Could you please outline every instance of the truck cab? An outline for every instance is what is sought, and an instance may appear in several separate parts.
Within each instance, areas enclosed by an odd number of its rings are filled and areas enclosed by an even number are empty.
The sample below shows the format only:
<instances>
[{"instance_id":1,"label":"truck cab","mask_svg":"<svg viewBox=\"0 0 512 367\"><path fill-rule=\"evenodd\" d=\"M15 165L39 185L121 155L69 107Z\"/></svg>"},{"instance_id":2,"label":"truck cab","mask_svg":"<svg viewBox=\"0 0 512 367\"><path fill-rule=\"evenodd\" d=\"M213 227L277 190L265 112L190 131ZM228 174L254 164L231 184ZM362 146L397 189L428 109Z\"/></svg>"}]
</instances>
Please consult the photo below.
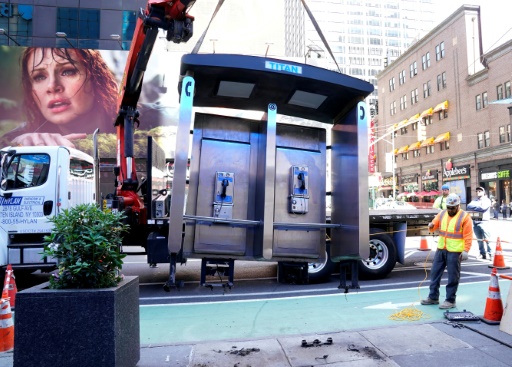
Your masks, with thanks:
<instances>
[{"instance_id":1,"label":"truck cab","mask_svg":"<svg viewBox=\"0 0 512 367\"><path fill-rule=\"evenodd\" d=\"M82 203L91 203L95 201L94 161L92 157L75 149L56 146L46 146L44 147L9 147L1 150L0 191L0 266L11 264L14 269L24 269L30 271L41 270L45 271L54 269L57 264L51 259L43 259L41 254L44 246L44 236L49 235L52 225L47 218L57 215L63 210Z\"/></svg>"}]
</instances>

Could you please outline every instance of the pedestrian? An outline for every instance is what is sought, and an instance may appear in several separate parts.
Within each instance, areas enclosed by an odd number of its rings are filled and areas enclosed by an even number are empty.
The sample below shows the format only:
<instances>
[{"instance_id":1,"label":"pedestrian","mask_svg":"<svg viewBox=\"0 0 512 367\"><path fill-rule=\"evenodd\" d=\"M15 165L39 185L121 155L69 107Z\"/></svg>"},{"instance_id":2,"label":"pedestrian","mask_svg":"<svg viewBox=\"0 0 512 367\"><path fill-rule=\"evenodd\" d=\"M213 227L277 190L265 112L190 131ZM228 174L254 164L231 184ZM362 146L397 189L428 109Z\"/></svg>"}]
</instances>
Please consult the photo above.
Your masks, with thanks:
<instances>
[{"instance_id":1,"label":"pedestrian","mask_svg":"<svg viewBox=\"0 0 512 367\"><path fill-rule=\"evenodd\" d=\"M439 304L440 288L441 278L446 268L448 275L448 281L446 287L446 296L445 301L438 307L441 309L450 309L456 307L456 293L458 288L460 277L461 261L467 260L469 251L471 247L473 235L473 225L471 216L460 208L460 199L458 195L454 194L449 194L446 200L447 209L440 212L436 216L428 226L430 231L439 230L439 238L436 252L434 258L430 276L430 289L428 298L421 300L421 305L430 305Z\"/></svg>"},{"instance_id":2,"label":"pedestrian","mask_svg":"<svg viewBox=\"0 0 512 367\"><path fill-rule=\"evenodd\" d=\"M493 219L499 220L499 203L494 199L496 198L492 198L491 203L491 204L493 211Z\"/></svg>"},{"instance_id":3,"label":"pedestrian","mask_svg":"<svg viewBox=\"0 0 512 367\"><path fill-rule=\"evenodd\" d=\"M446 184L445 184L443 185L442 186L442 196L437 197L433 205L433 208L436 208L442 210L446 210L446 199L450 192L450 186Z\"/></svg>"},{"instance_id":4,"label":"pedestrian","mask_svg":"<svg viewBox=\"0 0 512 367\"><path fill-rule=\"evenodd\" d=\"M491 201L486 195L483 187L476 187L477 198L471 201L467 206L467 211L477 212L481 215L477 218L473 218L474 231L479 247L480 254L479 258L485 260L486 260L488 255L489 260L492 260L490 245L489 246L490 232L489 227L490 215ZM484 244L485 241L487 245L487 256Z\"/></svg>"},{"instance_id":5,"label":"pedestrian","mask_svg":"<svg viewBox=\"0 0 512 367\"><path fill-rule=\"evenodd\" d=\"M508 206L506 202L505 204L505 200L502 200L501 203L501 214L503 215L503 219L507 219L507 212Z\"/></svg>"}]
</instances>

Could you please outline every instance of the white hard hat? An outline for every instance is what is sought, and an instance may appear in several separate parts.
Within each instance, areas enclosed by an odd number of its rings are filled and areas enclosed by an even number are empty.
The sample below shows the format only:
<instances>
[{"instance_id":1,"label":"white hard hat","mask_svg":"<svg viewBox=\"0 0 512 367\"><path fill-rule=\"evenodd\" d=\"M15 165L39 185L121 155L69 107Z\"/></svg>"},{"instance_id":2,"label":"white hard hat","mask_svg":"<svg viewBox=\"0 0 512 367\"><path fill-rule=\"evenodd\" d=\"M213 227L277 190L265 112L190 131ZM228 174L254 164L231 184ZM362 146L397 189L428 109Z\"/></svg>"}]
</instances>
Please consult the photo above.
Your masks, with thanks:
<instances>
[{"instance_id":1,"label":"white hard hat","mask_svg":"<svg viewBox=\"0 0 512 367\"><path fill-rule=\"evenodd\" d=\"M449 206L456 206L460 204L460 199L458 195L453 193L451 194L449 194L446 200L446 205Z\"/></svg>"}]
</instances>

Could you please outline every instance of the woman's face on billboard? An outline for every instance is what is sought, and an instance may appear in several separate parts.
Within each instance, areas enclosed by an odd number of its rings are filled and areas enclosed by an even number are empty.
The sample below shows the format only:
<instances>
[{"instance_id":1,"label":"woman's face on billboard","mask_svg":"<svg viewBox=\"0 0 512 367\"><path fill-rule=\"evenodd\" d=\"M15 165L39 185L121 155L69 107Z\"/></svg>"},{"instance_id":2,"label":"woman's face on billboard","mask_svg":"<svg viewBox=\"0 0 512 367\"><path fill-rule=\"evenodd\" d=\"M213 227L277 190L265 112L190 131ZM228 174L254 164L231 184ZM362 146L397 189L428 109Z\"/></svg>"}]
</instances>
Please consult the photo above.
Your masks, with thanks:
<instances>
[{"instance_id":1,"label":"woman's face on billboard","mask_svg":"<svg viewBox=\"0 0 512 367\"><path fill-rule=\"evenodd\" d=\"M81 63L77 62L73 64L68 60L52 52L48 49L37 48L28 59L28 66L33 66L33 68L28 68L32 85L32 92L35 100L44 118L49 122L59 125L64 125L74 120L91 111L94 105L94 93L92 85L85 68ZM69 54L73 57L75 51L69 49Z\"/></svg>"}]
</instances>

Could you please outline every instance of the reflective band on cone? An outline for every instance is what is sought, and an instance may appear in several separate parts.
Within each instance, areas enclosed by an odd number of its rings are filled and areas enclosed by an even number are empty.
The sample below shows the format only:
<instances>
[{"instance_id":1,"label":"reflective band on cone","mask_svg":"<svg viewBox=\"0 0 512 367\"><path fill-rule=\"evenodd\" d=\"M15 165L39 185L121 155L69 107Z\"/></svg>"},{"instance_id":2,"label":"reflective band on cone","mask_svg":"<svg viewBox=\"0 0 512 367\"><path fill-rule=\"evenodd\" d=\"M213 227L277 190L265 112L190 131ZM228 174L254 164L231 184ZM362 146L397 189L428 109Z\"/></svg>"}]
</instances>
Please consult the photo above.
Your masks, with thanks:
<instances>
[{"instance_id":1,"label":"reflective band on cone","mask_svg":"<svg viewBox=\"0 0 512 367\"><path fill-rule=\"evenodd\" d=\"M6 272L3 291L2 292L2 298L7 299L9 300L11 309L15 309L15 302L17 290L15 279L11 264L8 264L7 269L6 267Z\"/></svg>"},{"instance_id":2,"label":"reflective band on cone","mask_svg":"<svg viewBox=\"0 0 512 367\"><path fill-rule=\"evenodd\" d=\"M487 324L500 324L503 313L503 306L501 298L496 268L492 268L491 277L486 305L484 315L479 318Z\"/></svg>"},{"instance_id":3,"label":"reflective band on cone","mask_svg":"<svg viewBox=\"0 0 512 367\"><path fill-rule=\"evenodd\" d=\"M14 326L12 318L11 310L9 302L7 299L2 298L0 302L1 302L0 315L0 352L3 352L11 350L14 348Z\"/></svg>"},{"instance_id":4,"label":"reflective band on cone","mask_svg":"<svg viewBox=\"0 0 512 367\"><path fill-rule=\"evenodd\" d=\"M510 267L505 264L500 238L498 236L497 240L495 253L493 265L489 265L489 268L505 269L509 269Z\"/></svg>"}]
</instances>

